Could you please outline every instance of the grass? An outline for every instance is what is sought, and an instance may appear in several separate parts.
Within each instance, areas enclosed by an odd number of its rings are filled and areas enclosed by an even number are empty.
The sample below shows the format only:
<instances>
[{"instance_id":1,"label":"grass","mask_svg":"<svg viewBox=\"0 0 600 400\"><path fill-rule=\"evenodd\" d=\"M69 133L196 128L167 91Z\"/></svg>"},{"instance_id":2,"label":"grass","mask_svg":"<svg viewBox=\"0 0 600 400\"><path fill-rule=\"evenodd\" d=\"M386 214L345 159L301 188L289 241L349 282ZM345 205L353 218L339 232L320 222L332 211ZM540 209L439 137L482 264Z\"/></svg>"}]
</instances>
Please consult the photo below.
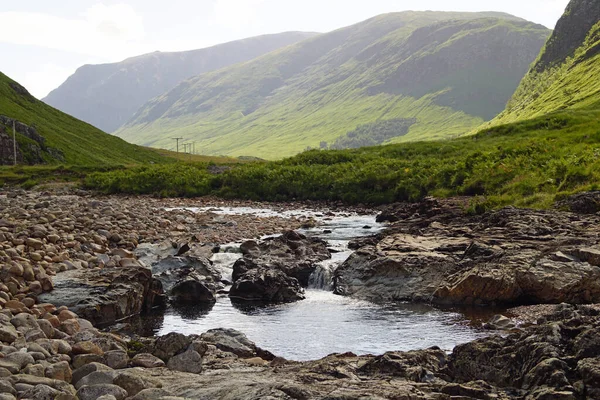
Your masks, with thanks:
<instances>
[{"instance_id":1,"label":"grass","mask_svg":"<svg viewBox=\"0 0 600 400\"><path fill-rule=\"evenodd\" d=\"M600 104L600 54L600 22L593 27L584 43L576 50L574 55L566 59L563 63L556 65L552 64L542 71L531 70L523 80L504 112L491 122L489 126L499 125L526 119L530 119L560 110L579 109L597 109ZM544 56L543 51L540 58Z\"/></svg>"},{"instance_id":2,"label":"grass","mask_svg":"<svg viewBox=\"0 0 600 400\"><path fill-rule=\"evenodd\" d=\"M296 154L310 147L319 148L322 141L332 143L361 125L396 119L417 119L405 136L393 138L388 142L447 139L459 136L474 129L488 119L500 112L539 51L549 33L547 29L507 15L476 13L407 12L383 15L353 26L312 38L246 63L205 74L184 82L176 88L142 107L131 122L115 134L129 141L153 147L171 148L173 137L179 136L195 142L204 154L251 155L273 160ZM517 47L521 57L513 57ZM473 96L483 90L484 96Z\"/></svg>"},{"instance_id":3,"label":"grass","mask_svg":"<svg viewBox=\"0 0 600 400\"><path fill-rule=\"evenodd\" d=\"M290 200L319 200L377 204L399 201L415 201L427 195L444 197L460 195L473 196L473 212L510 204L526 207L545 208L550 206L556 198L580 191L600 188L600 110L568 110L529 120L486 129L471 137L435 142L417 142L348 150L309 151L281 161L238 165L222 174L214 175L208 171L208 164L184 164L148 166L90 174L85 180L85 187L111 193L150 193L162 196L198 196L205 195L277 201Z\"/></svg>"},{"instance_id":4,"label":"grass","mask_svg":"<svg viewBox=\"0 0 600 400\"><path fill-rule=\"evenodd\" d=\"M64 155L64 160L53 159L49 154L45 154L44 158L47 163L74 165L129 165L143 163L155 163L172 161L151 150L135 145L130 144L119 138L105 133L92 126L59 111L36 99L8 77L0 73L0 115L4 115L36 128L39 134L45 138L48 147L60 150Z\"/></svg>"}]
</instances>

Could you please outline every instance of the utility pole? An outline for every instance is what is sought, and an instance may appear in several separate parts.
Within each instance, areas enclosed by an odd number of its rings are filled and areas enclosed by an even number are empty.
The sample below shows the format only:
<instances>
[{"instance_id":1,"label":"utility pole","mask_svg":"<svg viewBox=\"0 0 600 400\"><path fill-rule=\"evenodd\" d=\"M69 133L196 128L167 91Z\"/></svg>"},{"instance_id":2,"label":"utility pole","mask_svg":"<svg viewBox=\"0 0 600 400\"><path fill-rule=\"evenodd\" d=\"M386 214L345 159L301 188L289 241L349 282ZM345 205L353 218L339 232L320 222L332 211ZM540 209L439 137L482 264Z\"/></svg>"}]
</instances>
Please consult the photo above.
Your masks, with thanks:
<instances>
[{"instance_id":1,"label":"utility pole","mask_svg":"<svg viewBox=\"0 0 600 400\"><path fill-rule=\"evenodd\" d=\"M176 140L176 150L178 154L179 152L179 141L184 139L185 138L178 137L177 138L173 138L171 139Z\"/></svg>"},{"instance_id":2,"label":"utility pole","mask_svg":"<svg viewBox=\"0 0 600 400\"><path fill-rule=\"evenodd\" d=\"M16 136L16 131L15 122L13 119L13 148L14 164L16 167L17 163L17 155Z\"/></svg>"}]
</instances>

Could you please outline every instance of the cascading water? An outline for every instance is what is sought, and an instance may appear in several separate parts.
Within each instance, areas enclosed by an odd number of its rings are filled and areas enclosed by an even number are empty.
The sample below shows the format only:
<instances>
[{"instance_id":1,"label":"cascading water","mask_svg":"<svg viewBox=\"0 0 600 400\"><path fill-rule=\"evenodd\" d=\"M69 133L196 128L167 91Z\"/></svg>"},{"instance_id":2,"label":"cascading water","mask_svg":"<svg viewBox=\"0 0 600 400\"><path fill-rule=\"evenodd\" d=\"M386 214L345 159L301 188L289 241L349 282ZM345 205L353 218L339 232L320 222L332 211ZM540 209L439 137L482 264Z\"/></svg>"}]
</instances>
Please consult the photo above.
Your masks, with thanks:
<instances>
[{"instance_id":1,"label":"cascading water","mask_svg":"<svg viewBox=\"0 0 600 400\"><path fill-rule=\"evenodd\" d=\"M270 210L243 208L210 210L215 213L232 214L246 213L261 216L297 216L303 213L319 220L320 226L302 231L305 235L325 239L332 252L332 259L320 263L311 277L305 300L293 303L272 305L263 307L243 306L232 303L226 295L219 296L213 305L170 309L152 320L151 333L157 335L173 332L188 334L199 334L213 328L231 328L243 332L259 346L285 358L302 361L321 358L331 353L351 351L358 354L379 354L392 350L404 351L430 347L436 345L448 350L459 344L481 337L485 334L470 327L462 314L438 310L429 306L402 303L378 304L335 295L331 292L333 272L353 253L347 247L351 239L370 235L384 228L375 222L375 216L343 215L326 215L315 211L295 210L280 213ZM234 262L242 257L238 243L222 246L220 252L212 256L213 265L221 272L223 279L230 281Z\"/></svg>"}]
</instances>

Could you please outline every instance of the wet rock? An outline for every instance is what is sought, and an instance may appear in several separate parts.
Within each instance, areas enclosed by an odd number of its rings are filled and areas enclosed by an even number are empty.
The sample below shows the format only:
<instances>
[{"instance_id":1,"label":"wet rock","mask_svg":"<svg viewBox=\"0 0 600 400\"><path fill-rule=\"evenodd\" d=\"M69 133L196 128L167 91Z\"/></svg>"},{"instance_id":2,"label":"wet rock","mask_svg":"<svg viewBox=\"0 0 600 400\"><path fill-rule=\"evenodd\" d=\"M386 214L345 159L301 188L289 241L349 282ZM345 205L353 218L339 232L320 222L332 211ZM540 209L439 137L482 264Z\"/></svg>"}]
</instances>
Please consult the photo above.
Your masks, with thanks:
<instances>
[{"instance_id":1,"label":"wet rock","mask_svg":"<svg viewBox=\"0 0 600 400\"><path fill-rule=\"evenodd\" d=\"M511 329L515 328L515 324L511 319L506 317L502 315L496 315L489 320L484 326L485 329L494 330L504 330Z\"/></svg>"},{"instance_id":2,"label":"wet rock","mask_svg":"<svg viewBox=\"0 0 600 400\"><path fill-rule=\"evenodd\" d=\"M230 290L229 297L238 301L277 303L291 302L305 299L304 291L296 278L292 278L281 271L276 269L259 268L250 270L236 280Z\"/></svg>"},{"instance_id":3,"label":"wet rock","mask_svg":"<svg viewBox=\"0 0 600 400\"><path fill-rule=\"evenodd\" d=\"M234 283L237 279L250 270L259 268L280 270L289 276L297 279L303 287L308 286L309 277L314 271L318 262L331 258L331 254L327 247L327 243L321 239L309 238L295 231L285 231L281 236L268 239L260 243L253 241L244 242L240 248L245 258L234 265L233 277Z\"/></svg>"},{"instance_id":4,"label":"wet rock","mask_svg":"<svg viewBox=\"0 0 600 400\"><path fill-rule=\"evenodd\" d=\"M213 268L207 259L189 256L187 257L178 257L170 256L156 263L152 266L152 270L155 277L161 282L165 292L172 301L182 303L195 303L202 302L209 303L215 301L216 292L224 287L220 282L222 278L219 272Z\"/></svg>"}]
</instances>

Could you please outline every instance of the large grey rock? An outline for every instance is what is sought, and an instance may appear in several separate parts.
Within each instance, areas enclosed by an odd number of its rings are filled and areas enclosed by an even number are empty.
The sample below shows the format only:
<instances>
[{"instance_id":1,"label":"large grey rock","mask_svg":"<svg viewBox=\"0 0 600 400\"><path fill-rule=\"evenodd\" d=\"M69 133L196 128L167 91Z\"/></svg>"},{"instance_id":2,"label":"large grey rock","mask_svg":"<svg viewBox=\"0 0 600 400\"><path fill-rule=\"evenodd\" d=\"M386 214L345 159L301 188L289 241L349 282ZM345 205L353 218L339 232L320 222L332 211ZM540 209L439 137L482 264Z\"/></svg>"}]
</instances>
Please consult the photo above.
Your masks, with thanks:
<instances>
[{"instance_id":1,"label":"large grey rock","mask_svg":"<svg viewBox=\"0 0 600 400\"><path fill-rule=\"evenodd\" d=\"M118 320L145 312L163 301L162 288L159 282L154 280L149 269L141 267L129 267L125 268L106 268L95 271L69 271L57 275L54 280L54 290L40 296L40 301L49 303L59 306L67 306L71 310L96 325L101 325L113 323Z\"/></svg>"},{"instance_id":2,"label":"large grey rock","mask_svg":"<svg viewBox=\"0 0 600 400\"><path fill-rule=\"evenodd\" d=\"M102 384L112 384L114 379L117 375L117 371L105 370L101 371L95 371L88 374L78 380L74 385L77 390L84 386L89 385L87 386Z\"/></svg>"},{"instance_id":3,"label":"large grey rock","mask_svg":"<svg viewBox=\"0 0 600 400\"><path fill-rule=\"evenodd\" d=\"M248 339L246 335L241 332L231 329L212 329L202 334L200 337L203 342L211 344L223 351L231 353L243 358L250 358L255 357L262 352L253 342Z\"/></svg>"},{"instance_id":4,"label":"large grey rock","mask_svg":"<svg viewBox=\"0 0 600 400\"><path fill-rule=\"evenodd\" d=\"M441 304L486 305L548 303L600 303L600 267L596 266L600 247L598 243L599 231L585 227L595 226L597 217L560 213L507 208L479 216L468 215L454 208L445 209L441 204L429 204L429 208L402 215L403 219L388 232L368 241L357 242L358 250L334 272L334 291L338 294L383 301L415 301Z\"/></svg>"},{"instance_id":5,"label":"large grey rock","mask_svg":"<svg viewBox=\"0 0 600 400\"><path fill-rule=\"evenodd\" d=\"M113 369L101 363L93 362L82 366L73 371L72 376L72 382L75 386L82 378L94 372L101 371L107 371L111 372Z\"/></svg>"},{"instance_id":6,"label":"large grey rock","mask_svg":"<svg viewBox=\"0 0 600 400\"><path fill-rule=\"evenodd\" d=\"M224 287L221 283L222 276L205 258L188 256L182 257L168 256L152 265L152 270L155 277L161 282L166 293L172 301L182 303L210 303L216 300L216 292Z\"/></svg>"},{"instance_id":7,"label":"large grey rock","mask_svg":"<svg viewBox=\"0 0 600 400\"><path fill-rule=\"evenodd\" d=\"M170 358L167 364L167 368L176 371L192 373L198 374L202 372L202 356L196 351L191 347L184 352L180 354L174 356Z\"/></svg>"},{"instance_id":8,"label":"large grey rock","mask_svg":"<svg viewBox=\"0 0 600 400\"><path fill-rule=\"evenodd\" d=\"M287 275L297 279L303 287L308 286L310 276L315 270L318 263L332 257L324 240L313 238L309 238L295 231L284 231L281 236L265 240L261 242L249 241L242 243L241 248L244 258L239 260L234 264L233 273L233 281L235 282L247 272L253 269L274 269L282 271Z\"/></svg>"},{"instance_id":9,"label":"large grey rock","mask_svg":"<svg viewBox=\"0 0 600 400\"><path fill-rule=\"evenodd\" d=\"M192 343L192 338L182 334L173 332L166 335L164 335L156 339L152 353L155 356L166 362L175 355L184 351Z\"/></svg>"},{"instance_id":10,"label":"large grey rock","mask_svg":"<svg viewBox=\"0 0 600 400\"><path fill-rule=\"evenodd\" d=\"M237 301L248 302L282 303L287 302L292 302L305 299L304 290L297 279L289 276L277 269L258 268L249 270L238 278L230 289L229 297Z\"/></svg>"}]
</instances>

